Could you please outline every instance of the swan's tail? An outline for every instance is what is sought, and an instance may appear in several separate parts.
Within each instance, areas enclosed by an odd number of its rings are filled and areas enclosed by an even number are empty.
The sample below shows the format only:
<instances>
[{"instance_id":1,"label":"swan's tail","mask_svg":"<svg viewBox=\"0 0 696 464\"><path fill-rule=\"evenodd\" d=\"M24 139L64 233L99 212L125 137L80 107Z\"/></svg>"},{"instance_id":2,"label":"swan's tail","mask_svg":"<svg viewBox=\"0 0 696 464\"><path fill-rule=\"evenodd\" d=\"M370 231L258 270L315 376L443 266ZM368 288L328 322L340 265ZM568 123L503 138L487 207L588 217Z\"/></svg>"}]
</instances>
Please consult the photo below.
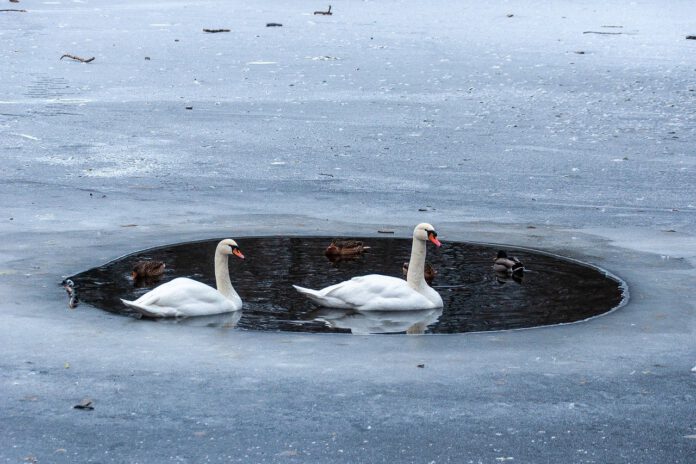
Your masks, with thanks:
<instances>
[{"instance_id":1,"label":"swan's tail","mask_svg":"<svg viewBox=\"0 0 696 464\"><path fill-rule=\"evenodd\" d=\"M312 301L321 306L330 308L353 309L355 307L339 298L336 298L330 295L331 291L339 284L325 288L321 290L315 290L293 285L296 290L307 297Z\"/></svg>"},{"instance_id":2,"label":"swan's tail","mask_svg":"<svg viewBox=\"0 0 696 464\"><path fill-rule=\"evenodd\" d=\"M132 301L121 299L122 303L129 308L134 310L144 316L150 318L158 318L162 316L159 314L153 313L142 307L138 305Z\"/></svg>"},{"instance_id":3,"label":"swan's tail","mask_svg":"<svg viewBox=\"0 0 696 464\"><path fill-rule=\"evenodd\" d=\"M312 289L310 289L302 287L295 285L292 286L300 293L305 295L309 297L317 297L319 296L318 292Z\"/></svg>"},{"instance_id":4,"label":"swan's tail","mask_svg":"<svg viewBox=\"0 0 696 464\"><path fill-rule=\"evenodd\" d=\"M302 287L295 285L292 286L300 293L304 295L316 303L322 305L322 306L326 304L325 298L321 295L319 291Z\"/></svg>"}]
</instances>

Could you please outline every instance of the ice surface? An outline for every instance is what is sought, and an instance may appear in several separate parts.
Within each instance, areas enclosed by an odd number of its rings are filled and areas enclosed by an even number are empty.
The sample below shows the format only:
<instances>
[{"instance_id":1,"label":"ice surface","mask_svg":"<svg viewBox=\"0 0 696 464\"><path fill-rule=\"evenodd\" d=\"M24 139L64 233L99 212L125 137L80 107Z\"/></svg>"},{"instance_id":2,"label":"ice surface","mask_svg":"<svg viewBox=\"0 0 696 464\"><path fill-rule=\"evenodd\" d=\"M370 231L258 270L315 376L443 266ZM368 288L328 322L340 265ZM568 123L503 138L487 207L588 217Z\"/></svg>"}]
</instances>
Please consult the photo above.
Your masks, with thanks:
<instances>
[{"instance_id":1,"label":"ice surface","mask_svg":"<svg viewBox=\"0 0 696 464\"><path fill-rule=\"evenodd\" d=\"M3 461L76 462L498 462L578 462L689 463L696 452L694 436L694 304L696 88L694 76L693 1L540 1L458 2L397 0L332 3L333 16L311 15L329 4L303 1L223 2L96 0L22 3L27 13L0 12L0 295L0 413L0 457ZM427 337L357 337L262 334L130 321L83 306L68 311L61 277L143 247L198 238L272 234L364 235L386 227L405 237L423 219L436 225L442 238L505 243L553 251L605 267L628 281L633 300L618 312L582 325L490 335ZM71 407L87 396L94 400L95 411L75 411ZM64 53L96 58L88 64L58 58ZM230 28L230 33L205 34L202 28ZM269 21L284 23L282 28L265 28Z\"/></svg>"}]
</instances>

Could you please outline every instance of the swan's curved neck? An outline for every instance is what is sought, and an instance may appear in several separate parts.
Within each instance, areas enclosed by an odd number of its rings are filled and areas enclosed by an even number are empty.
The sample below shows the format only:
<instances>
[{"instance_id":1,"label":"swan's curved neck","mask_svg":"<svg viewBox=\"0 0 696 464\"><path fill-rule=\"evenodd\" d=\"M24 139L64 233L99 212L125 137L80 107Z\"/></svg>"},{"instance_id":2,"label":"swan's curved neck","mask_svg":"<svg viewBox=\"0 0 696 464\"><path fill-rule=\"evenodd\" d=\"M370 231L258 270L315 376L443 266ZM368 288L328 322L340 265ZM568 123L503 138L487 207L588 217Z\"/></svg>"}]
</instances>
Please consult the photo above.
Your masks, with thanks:
<instances>
[{"instance_id":1,"label":"swan's curved neck","mask_svg":"<svg viewBox=\"0 0 696 464\"><path fill-rule=\"evenodd\" d=\"M216 287L219 292L228 299L235 300L239 298L231 283L230 278L228 264L228 255L216 250L215 259L215 265Z\"/></svg>"},{"instance_id":2,"label":"swan's curved neck","mask_svg":"<svg viewBox=\"0 0 696 464\"><path fill-rule=\"evenodd\" d=\"M407 275L407 282L411 287L416 289L423 286L427 286L424 277L424 271L426 252L426 244L425 242L414 237L412 243L412 250Z\"/></svg>"}]
</instances>

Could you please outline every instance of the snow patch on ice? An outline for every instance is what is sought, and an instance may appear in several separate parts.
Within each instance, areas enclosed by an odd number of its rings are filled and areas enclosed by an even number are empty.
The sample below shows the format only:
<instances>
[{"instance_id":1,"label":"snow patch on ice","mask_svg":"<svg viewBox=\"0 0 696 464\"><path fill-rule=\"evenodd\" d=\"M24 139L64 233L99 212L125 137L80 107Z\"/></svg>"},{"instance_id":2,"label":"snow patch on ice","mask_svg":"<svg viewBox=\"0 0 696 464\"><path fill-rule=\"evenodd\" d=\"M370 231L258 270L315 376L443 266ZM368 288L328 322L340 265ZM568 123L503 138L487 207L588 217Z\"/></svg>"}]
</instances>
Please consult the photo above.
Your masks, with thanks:
<instances>
[{"instance_id":1,"label":"snow patch on ice","mask_svg":"<svg viewBox=\"0 0 696 464\"><path fill-rule=\"evenodd\" d=\"M94 169L83 170L82 173L85 177L109 178L120 177L125 177L136 176L144 174L150 174L156 170L156 163L137 161L134 164L125 166L124 165L112 166Z\"/></svg>"},{"instance_id":2,"label":"snow patch on ice","mask_svg":"<svg viewBox=\"0 0 696 464\"><path fill-rule=\"evenodd\" d=\"M639 229L634 229L630 230L625 228L618 229L600 228L586 228L581 231L603 237L609 240L617 246L624 248L642 252L652 253L671 258L684 258L696 265L696 237L684 235L666 234L660 231L654 231Z\"/></svg>"},{"instance_id":3,"label":"snow patch on ice","mask_svg":"<svg viewBox=\"0 0 696 464\"><path fill-rule=\"evenodd\" d=\"M71 166L79 164L80 162L72 156L67 158L62 157L58 156L45 156L36 158L36 161L39 162L50 165L54 165Z\"/></svg>"}]
</instances>

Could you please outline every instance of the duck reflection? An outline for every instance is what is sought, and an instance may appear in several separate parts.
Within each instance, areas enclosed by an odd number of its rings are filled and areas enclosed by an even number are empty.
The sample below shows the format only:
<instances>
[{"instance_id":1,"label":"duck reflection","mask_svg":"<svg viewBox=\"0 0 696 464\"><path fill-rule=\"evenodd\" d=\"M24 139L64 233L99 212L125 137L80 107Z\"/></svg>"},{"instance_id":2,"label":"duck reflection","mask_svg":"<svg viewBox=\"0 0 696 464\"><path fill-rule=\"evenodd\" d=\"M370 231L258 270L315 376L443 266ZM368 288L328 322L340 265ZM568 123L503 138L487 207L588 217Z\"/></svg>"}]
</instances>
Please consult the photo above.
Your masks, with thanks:
<instances>
[{"instance_id":1,"label":"duck reflection","mask_svg":"<svg viewBox=\"0 0 696 464\"><path fill-rule=\"evenodd\" d=\"M498 284L503 285L510 282L514 282L521 285L524 279L524 274L518 273L509 274L505 272L495 272L495 277Z\"/></svg>"},{"instance_id":2,"label":"duck reflection","mask_svg":"<svg viewBox=\"0 0 696 464\"><path fill-rule=\"evenodd\" d=\"M438 308L419 310L393 311L362 311L331 308L322 308L312 313L313 320L321 322L332 328L350 329L352 334L359 335L395 333L423 334L428 326L437 322L443 311L442 307Z\"/></svg>"}]
</instances>

